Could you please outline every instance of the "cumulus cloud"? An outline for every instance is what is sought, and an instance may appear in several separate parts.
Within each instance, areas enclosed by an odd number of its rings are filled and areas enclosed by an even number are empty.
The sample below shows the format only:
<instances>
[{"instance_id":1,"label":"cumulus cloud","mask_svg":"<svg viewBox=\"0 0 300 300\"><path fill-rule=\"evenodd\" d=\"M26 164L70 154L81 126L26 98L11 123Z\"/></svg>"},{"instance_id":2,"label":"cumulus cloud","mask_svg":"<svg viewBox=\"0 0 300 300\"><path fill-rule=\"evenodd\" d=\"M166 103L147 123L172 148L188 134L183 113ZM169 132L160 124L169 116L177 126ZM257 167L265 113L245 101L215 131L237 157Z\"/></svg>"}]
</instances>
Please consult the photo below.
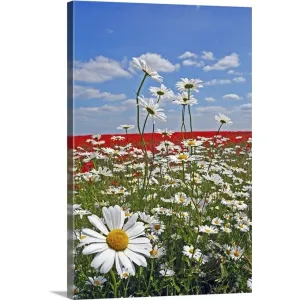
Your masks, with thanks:
<instances>
[{"instance_id":1,"label":"cumulus cloud","mask_svg":"<svg viewBox=\"0 0 300 300\"><path fill-rule=\"evenodd\" d=\"M231 68L235 68L239 66L240 65L239 61L239 57L237 53L233 53L230 55L226 56L219 60L216 64L210 65L205 66L203 69L204 71L221 70L225 70Z\"/></svg>"},{"instance_id":2,"label":"cumulus cloud","mask_svg":"<svg viewBox=\"0 0 300 300\"><path fill-rule=\"evenodd\" d=\"M236 94L227 94L223 96L223 99L235 100L239 100L243 99L243 98Z\"/></svg>"},{"instance_id":3,"label":"cumulus cloud","mask_svg":"<svg viewBox=\"0 0 300 300\"><path fill-rule=\"evenodd\" d=\"M211 97L206 97L204 100L208 102L214 102L217 100L215 98Z\"/></svg>"},{"instance_id":4,"label":"cumulus cloud","mask_svg":"<svg viewBox=\"0 0 300 300\"><path fill-rule=\"evenodd\" d=\"M202 67L204 66L204 62L202 61L196 61L188 59L184 60L183 59L182 65L187 66Z\"/></svg>"},{"instance_id":5,"label":"cumulus cloud","mask_svg":"<svg viewBox=\"0 0 300 300\"><path fill-rule=\"evenodd\" d=\"M155 71L160 72L167 72L165 73L177 71L180 69L180 64L173 64L168 60L164 58L159 54L155 53L145 53L147 54L143 54L137 58L145 60L148 65ZM135 70L131 61L131 64L129 70L131 71Z\"/></svg>"},{"instance_id":6,"label":"cumulus cloud","mask_svg":"<svg viewBox=\"0 0 300 300\"><path fill-rule=\"evenodd\" d=\"M118 77L123 77L128 78L132 75L127 71L123 69L122 64L115 60L102 56L98 56L86 62L75 61L74 65L75 67L74 72L74 79L78 81L87 82L103 82L111 80Z\"/></svg>"},{"instance_id":7,"label":"cumulus cloud","mask_svg":"<svg viewBox=\"0 0 300 300\"><path fill-rule=\"evenodd\" d=\"M75 111L75 115L83 115L86 113L113 113L122 112L127 109L125 106L120 106L108 105L107 104L97 107L81 107L76 109Z\"/></svg>"},{"instance_id":8,"label":"cumulus cloud","mask_svg":"<svg viewBox=\"0 0 300 300\"><path fill-rule=\"evenodd\" d=\"M216 85L230 84L232 83L231 80L227 79L213 79L213 80L205 82L202 84L207 86Z\"/></svg>"},{"instance_id":9,"label":"cumulus cloud","mask_svg":"<svg viewBox=\"0 0 300 300\"><path fill-rule=\"evenodd\" d=\"M242 83L246 81L247 80L243 77L237 77L233 78L233 81L237 83Z\"/></svg>"},{"instance_id":10,"label":"cumulus cloud","mask_svg":"<svg viewBox=\"0 0 300 300\"><path fill-rule=\"evenodd\" d=\"M179 56L178 58L181 59L196 58L197 58L197 55L196 54L189 51L186 51L186 52Z\"/></svg>"},{"instance_id":11,"label":"cumulus cloud","mask_svg":"<svg viewBox=\"0 0 300 300\"><path fill-rule=\"evenodd\" d=\"M209 106L205 107L197 107L196 110L197 114L214 113L225 113L229 114L230 113L230 109L229 111L226 107L218 106Z\"/></svg>"},{"instance_id":12,"label":"cumulus cloud","mask_svg":"<svg viewBox=\"0 0 300 300\"><path fill-rule=\"evenodd\" d=\"M250 99L252 99L252 92L251 92L247 94L247 98Z\"/></svg>"},{"instance_id":13,"label":"cumulus cloud","mask_svg":"<svg viewBox=\"0 0 300 300\"><path fill-rule=\"evenodd\" d=\"M229 70L227 73L231 75L243 75L243 73L242 72L238 72L233 70Z\"/></svg>"},{"instance_id":14,"label":"cumulus cloud","mask_svg":"<svg viewBox=\"0 0 300 300\"><path fill-rule=\"evenodd\" d=\"M203 51L202 54L201 58L205 60L215 60L215 58L212 52Z\"/></svg>"},{"instance_id":15,"label":"cumulus cloud","mask_svg":"<svg viewBox=\"0 0 300 300\"><path fill-rule=\"evenodd\" d=\"M102 92L99 90L94 88L75 85L74 88L74 98L86 100L93 99L103 99L111 101L122 100L126 98L126 95L124 94L113 94L109 92Z\"/></svg>"}]
</instances>

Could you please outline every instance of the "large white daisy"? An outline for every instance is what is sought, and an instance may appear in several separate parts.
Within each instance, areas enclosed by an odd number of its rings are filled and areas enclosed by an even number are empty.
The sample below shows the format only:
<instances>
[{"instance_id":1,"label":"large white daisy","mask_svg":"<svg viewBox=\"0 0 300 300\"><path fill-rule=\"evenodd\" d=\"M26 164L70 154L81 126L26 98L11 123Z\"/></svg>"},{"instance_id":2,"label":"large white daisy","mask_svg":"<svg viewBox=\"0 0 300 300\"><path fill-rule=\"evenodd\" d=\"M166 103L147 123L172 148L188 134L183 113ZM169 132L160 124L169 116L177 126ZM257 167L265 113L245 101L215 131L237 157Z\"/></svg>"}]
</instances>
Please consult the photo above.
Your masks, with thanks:
<instances>
[{"instance_id":1,"label":"large white daisy","mask_svg":"<svg viewBox=\"0 0 300 300\"><path fill-rule=\"evenodd\" d=\"M100 268L100 273L105 273L109 272L115 263L118 274L122 274L122 268L127 268L129 273L135 276L135 268L133 263L139 266L147 267L145 256L149 257L152 247L149 239L145 237L140 237L145 234L144 230L145 228L143 222L137 222L138 214L132 215L124 226L125 212L117 205L109 208L104 207L102 211L107 227L105 226L103 222L98 216L94 215L88 217L91 224L101 232L101 234L91 229L87 228L83 229L82 232L86 237L81 240L80 246L84 245L85 247L82 252L84 255L88 255L97 253L92 262L91 266L96 269Z\"/></svg>"},{"instance_id":2,"label":"large white daisy","mask_svg":"<svg viewBox=\"0 0 300 300\"><path fill-rule=\"evenodd\" d=\"M145 60L134 57L133 56L132 62L134 66L141 70L149 76L153 78L155 80L161 83L163 81L163 77L159 75L156 71L153 71L151 67L147 64Z\"/></svg>"}]
</instances>

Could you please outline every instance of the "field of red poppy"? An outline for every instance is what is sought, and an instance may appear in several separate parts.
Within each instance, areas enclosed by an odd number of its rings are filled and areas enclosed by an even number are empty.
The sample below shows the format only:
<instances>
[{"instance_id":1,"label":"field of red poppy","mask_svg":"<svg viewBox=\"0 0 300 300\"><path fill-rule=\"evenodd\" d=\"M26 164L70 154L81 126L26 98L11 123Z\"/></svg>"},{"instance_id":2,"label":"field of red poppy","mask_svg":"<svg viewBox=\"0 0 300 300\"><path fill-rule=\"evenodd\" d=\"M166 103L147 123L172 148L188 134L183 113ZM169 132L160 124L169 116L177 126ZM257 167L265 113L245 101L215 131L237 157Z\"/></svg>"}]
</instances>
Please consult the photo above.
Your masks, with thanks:
<instances>
[{"instance_id":1,"label":"field of red poppy","mask_svg":"<svg viewBox=\"0 0 300 300\"><path fill-rule=\"evenodd\" d=\"M124 134L101 134L101 140L106 142L102 145L105 147L110 147L117 144L121 146L130 143L134 146L138 147L141 146L139 134L128 134L127 136ZM92 138L92 135L81 135L79 136L68 136L67 143L69 149L75 149L79 146L87 150L93 147L87 140ZM245 141L250 137L252 137L252 131L224 131L220 132L219 131L218 135L230 139L227 141L233 143ZM199 136L208 138L210 137L214 137L217 133L216 131L197 131L193 133L193 137L196 138ZM165 139L171 141L176 144L181 142L183 138L182 132L175 132L171 138L167 137ZM146 143L151 150L152 144L152 133L144 133L144 139ZM154 133L153 138L155 147L164 139L161 134ZM114 136L123 136L125 139L122 141L113 141L111 138ZM191 133L186 133L184 138L192 138Z\"/></svg>"}]
</instances>

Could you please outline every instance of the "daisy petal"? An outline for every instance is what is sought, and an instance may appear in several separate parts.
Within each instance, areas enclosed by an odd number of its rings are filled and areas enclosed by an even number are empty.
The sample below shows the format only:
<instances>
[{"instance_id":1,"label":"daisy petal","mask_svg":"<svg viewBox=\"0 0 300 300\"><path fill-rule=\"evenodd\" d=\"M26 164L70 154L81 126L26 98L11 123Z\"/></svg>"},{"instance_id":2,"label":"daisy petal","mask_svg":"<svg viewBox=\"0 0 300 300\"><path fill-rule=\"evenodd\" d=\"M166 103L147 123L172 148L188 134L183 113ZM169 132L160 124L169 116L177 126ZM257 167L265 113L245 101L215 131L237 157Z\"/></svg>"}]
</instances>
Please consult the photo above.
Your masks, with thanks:
<instances>
[{"instance_id":1,"label":"daisy petal","mask_svg":"<svg viewBox=\"0 0 300 300\"><path fill-rule=\"evenodd\" d=\"M115 251L112 249L109 248L102 252L96 255L91 264L91 267L98 269L103 263L109 259L109 257L115 256Z\"/></svg>"},{"instance_id":2,"label":"daisy petal","mask_svg":"<svg viewBox=\"0 0 300 300\"><path fill-rule=\"evenodd\" d=\"M141 238L130 239L129 242L129 244L150 244L150 240L149 239L145 237L141 237Z\"/></svg>"},{"instance_id":3,"label":"daisy petal","mask_svg":"<svg viewBox=\"0 0 300 300\"><path fill-rule=\"evenodd\" d=\"M116 268L117 271L119 275L122 275L122 267L120 259L119 260L118 252L116 252L115 262Z\"/></svg>"},{"instance_id":4,"label":"daisy petal","mask_svg":"<svg viewBox=\"0 0 300 300\"><path fill-rule=\"evenodd\" d=\"M130 274L135 275L135 270L133 269L132 264L130 260L124 253L125 252L120 251L119 253L118 251L118 255L120 260L125 267L126 268L127 268Z\"/></svg>"},{"instance_id":5,"label":"daisy petal","mask_svg":"<svg viewBox=\"0 0 300 300\"><path fill-rule=\"evenodd\" d=\"M128 229L126 232L129 238L131 238L141 234L142 233L143 233L145 228L143 224L141 225L136 225L135 223L135 225Z\"/></svg>"},{"instance_id":6,"label":"daisy petal","mask_svg":"<svg viewBox=\"0 0 300 300\"><path fill-rule=\"evenodd\" d=\"M143 266L146 267L147 265L146 259L141 255L132 251L131 250L127 248L124 252L124 254L136 264L139 266Z\"/></svg>"},{"instance_id":7,"label":"daisy petal","mask_svg":"<svg viewBox=\"0 0 300 300\"><path fill-rule=\"evenodd\" d=\"M95 215L91 215L93 216L88 216L88 218L91 224L101 231L103 233L106 235L108 234L108 231L106 227L103 223L101 219L97 216Z\"/></svg>"},{"instance_id":8,"label":"daisy petal","mask_svg":"<svg viewBox=\"0 0 300 300\"><path fill-rule=\"evenodd\" d=\"M84 228L83 230L82 228L82 234L87 236L89 237L96 238L100 240L105 240L106 238L102 235L95 231L88 228Z\"/></svg>"},{"instance_id":9,"label":"daisy petal","mask_svg":"<svg viewBox=\"0 0 300 300\"><path fill-rule=\"evenodd\" d=\"M105 207L103 207L102 211L107 225L110 231L114 229L113 226L112 219L111 221L111 216L109 210Z\"/></svg>"},{"instance_id":10,"label":"daisy petal","mask_svg":"<svg viewBox=\"0 0 300 300\"><path fill-rule=\"evenodd\" d=\"M109 272L111 268L112 268L115 261L116 252L113 250L112 249L113 253L112 254L108 256L104 263L102 265L100 269L100 273L104 273L104 274Z\"/></svg>"},{"instance_id":11,"label":"daisy petal","mask_svg":"<svg viewBox=\"0 0 300 300\"><path fill-rule=\"evenodd\" d=\"M152 249L147 250L149 249L147 249L139 247L138 247L135 245L128 245L128 249L132 250L133 252L137 252L141 253L146 256L148 257L150 256L150 252L148 251Z\"/></svg>"},{"instance_id":12,"label":"daisy petal","mask_svg":"<svg viewBox=\"0 0 300 300\"><path fill-rule=\"evenodd\" d=\"M87 246L83 249L82 254L85 255L93 254L98 252L102 252L108 248L108 245L105 243L93 243L95 244L91 244Z\"/></svg>"},{"instance_id":13,"label":"daisy petal","mask_svg":"<svg viewBox=\"0 0 300 300\"><path fill-rule=\"evenodd\" d=\"M125 231L135 224L138 217L138 214L136 213L134 214L128 219L127 223L123 226L123 230Z\"/></svg>"}]
</instances>

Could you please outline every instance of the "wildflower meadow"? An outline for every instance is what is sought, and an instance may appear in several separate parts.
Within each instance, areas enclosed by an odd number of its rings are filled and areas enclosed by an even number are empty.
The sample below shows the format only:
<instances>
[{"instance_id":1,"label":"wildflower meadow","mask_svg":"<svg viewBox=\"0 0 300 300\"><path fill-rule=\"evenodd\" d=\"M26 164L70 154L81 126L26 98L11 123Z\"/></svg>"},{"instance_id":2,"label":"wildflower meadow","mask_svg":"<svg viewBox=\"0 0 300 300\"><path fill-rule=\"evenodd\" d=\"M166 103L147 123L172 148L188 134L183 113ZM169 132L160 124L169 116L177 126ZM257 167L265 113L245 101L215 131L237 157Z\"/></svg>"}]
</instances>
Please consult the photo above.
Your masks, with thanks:
<instances>
[{"instance_id":1,"label":"wildflower meadow","mask_svg":"<svg viewBox=\"0 0 300 300\"><path fill-rule=\"evenodd\" d=\"M136 123L116 124L115 133L111 138L108 146L101 133L93 135L85 141L85 146L77 146L70 150L72 165L70 171L72 202L68 207L73 218L72 254L74 258L73 270L74 276L73 299L80 299L190 295L234 293L250 293L252 286L252 235L251 231L252 193L252 138L236 135L230 139L222 134L236 121L221 112L215 115L215 133L208 137L202 136L198 132L202 128L194 128L194 109L201 98L201 90L205 88L201 79L183 78L170 87L163 85L163 79L146 60L134 57L131 62L140 76L140 84L135 87L135 99ZM180 133L162 127L168 116L161 104L164 100L180 107ZM137 129L134 142L130 131ZM146 90L144 86L145 82L150 82L152 86ZM152 131L145 132L149 125Z\"/></svg>"}]
</instances>

